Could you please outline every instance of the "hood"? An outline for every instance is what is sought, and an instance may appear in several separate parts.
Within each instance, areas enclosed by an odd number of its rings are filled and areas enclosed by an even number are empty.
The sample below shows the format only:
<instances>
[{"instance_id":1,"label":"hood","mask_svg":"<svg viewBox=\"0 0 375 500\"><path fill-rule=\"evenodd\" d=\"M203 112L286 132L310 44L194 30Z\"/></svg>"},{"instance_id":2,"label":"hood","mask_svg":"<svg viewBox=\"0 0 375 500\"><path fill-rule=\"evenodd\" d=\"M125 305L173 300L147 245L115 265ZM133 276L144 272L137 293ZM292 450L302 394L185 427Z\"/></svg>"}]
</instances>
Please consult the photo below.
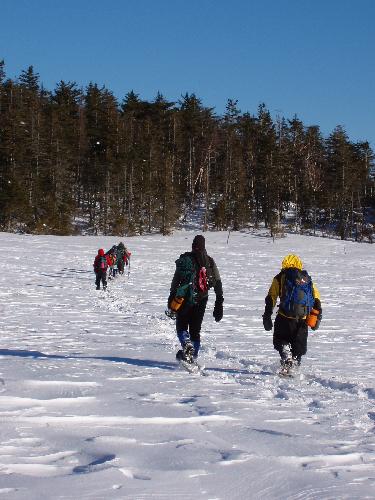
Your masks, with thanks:
<instances>
[{"instance_id":1,"label":"hood","mask_svg":"<svg viewBox=\"0 0 375 500\"><path fill-rule=\"evenodd\" d=\"M104 249L99 249L98 252L99 257L100 256L104 256L105 252L104 253Z\"/></svg>"},{"instance_id":2,"label":"hood","mask_svg":"<svg viewBox=\"0 0 375 500\"><path fill-rule=\"evenodd\" d=\"M200 235L196 235L198 236L195 236L192 244L192 249L193 251L202 252L205 250L205 240L204 236Z\"/></svg>"},{"instance_id":3,"label":"hood","mask_svg":"<svg viewBox=\"0 0 375 500\"><path fill-rule=\"evenodd\" d=\"M282 262L282 269L292 268L296 268L300 270L302 270L303 266L302 262L298 255L290 254L285 257L284 258Z\"/></svg>"}]
</instances>

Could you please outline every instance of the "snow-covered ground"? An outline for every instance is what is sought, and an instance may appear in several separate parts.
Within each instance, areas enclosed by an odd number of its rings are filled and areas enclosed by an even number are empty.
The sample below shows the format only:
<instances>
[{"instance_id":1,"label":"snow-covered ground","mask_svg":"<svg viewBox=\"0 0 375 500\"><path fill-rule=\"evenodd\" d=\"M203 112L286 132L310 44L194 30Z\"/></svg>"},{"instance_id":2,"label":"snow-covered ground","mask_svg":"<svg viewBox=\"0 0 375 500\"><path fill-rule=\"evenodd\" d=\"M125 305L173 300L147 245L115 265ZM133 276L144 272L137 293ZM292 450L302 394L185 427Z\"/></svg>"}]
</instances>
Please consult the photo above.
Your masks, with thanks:
<instances>
[{"instance_id":1,"label":"snow-covered ground","mask_svg":"<svg viewBox=\"0 0 375 500\"><path fill-rule=\"evenodd\" d=\"M174 357L177 347L173 322L163 314L176 258L191 247L194 232L180 231L169 237L154 235L124 240L132 252L131 275L110 282L107 293L95 290L92 262L99 246L108 249L120 239L105 237L64 237L0 234L2 263L0 296L1 338L0 353L0 497L8 499L201 499L205 500L290 499L375 499L375 394L374 373L375 351L375 246L293 235L274 241L262 234L230 233L207 233L207 249L215 259L222 275L225 301L223 322L216 324L212 317L214 297L211 293L202 332L203 344L201 359L209 376L189 375L177 367ZM264 306L264 298L285 254L298 253L321 292L324 316L320 330L311 335L299 377L284 380L277 376L278 356L272 345L272 334L263 330L261 316Z\"/></svg>"}]
</instances>

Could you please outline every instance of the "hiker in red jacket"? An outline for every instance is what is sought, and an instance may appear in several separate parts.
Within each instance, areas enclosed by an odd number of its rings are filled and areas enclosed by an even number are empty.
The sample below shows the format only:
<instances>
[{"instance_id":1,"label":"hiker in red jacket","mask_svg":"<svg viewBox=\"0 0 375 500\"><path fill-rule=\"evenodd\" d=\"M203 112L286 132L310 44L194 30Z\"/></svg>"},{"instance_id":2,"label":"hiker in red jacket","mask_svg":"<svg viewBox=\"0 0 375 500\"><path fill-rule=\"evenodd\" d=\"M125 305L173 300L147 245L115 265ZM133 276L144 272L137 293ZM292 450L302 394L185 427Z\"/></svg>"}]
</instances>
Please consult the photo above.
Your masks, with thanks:
<instances>
[{"instance_id":1,"label":"hiker in red jacket","mask_svg":"<svg viewBox=\"0 0 375 500\"><path fill-rule=\"evenodd\" d=\"M102 281L103 290L106 290L107 284L107 273L108 263L103 249L99 249L93 265L96 276L96 289L99 290L100 288L100 284Z\"/></svg>"}]
</instances>

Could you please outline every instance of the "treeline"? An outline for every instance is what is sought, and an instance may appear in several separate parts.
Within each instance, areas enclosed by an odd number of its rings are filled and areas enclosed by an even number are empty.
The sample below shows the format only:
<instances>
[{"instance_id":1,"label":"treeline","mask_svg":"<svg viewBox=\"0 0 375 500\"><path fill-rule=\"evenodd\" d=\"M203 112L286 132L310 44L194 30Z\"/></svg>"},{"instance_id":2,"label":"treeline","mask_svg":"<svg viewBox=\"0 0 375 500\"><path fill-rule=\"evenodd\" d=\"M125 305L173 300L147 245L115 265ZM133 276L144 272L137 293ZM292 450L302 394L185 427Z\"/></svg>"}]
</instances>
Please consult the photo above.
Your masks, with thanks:
<instances>
[{"instance_id":1,"label":"treeline","mask_svg":"<svg viewBox=\"0 0 375 500\"><path fill-rule=\"evenodd\" d=\"M280 116L274 121L264 104L260 105L256 115L241 113L235 100L228 100L224 116L218 116L194 94L184 94L177 103L168 101L160 92L152 102L142 100L131 90L120 103L110 90L92 83L83 91L75 83L61 81L52 92L44 89L32 65L15 80L7 78L3 60L0 64L0 229L7 231L19 230L36 233L71 234L84 228L86 232L109 234L141 233L157 230L167 234L187 207L191 207L198 201L205 206L205 223L207 227L239 229L264 224L276 232L287 213L293 213L292 225L299 230L336 232L342 238L360 238L373 231L368 215L375 206L374 155L368 142L352 143L342 127L338 127L325 139L318 126L306 126L296 117L290 120Z\"/></svg>"}]
</instances>

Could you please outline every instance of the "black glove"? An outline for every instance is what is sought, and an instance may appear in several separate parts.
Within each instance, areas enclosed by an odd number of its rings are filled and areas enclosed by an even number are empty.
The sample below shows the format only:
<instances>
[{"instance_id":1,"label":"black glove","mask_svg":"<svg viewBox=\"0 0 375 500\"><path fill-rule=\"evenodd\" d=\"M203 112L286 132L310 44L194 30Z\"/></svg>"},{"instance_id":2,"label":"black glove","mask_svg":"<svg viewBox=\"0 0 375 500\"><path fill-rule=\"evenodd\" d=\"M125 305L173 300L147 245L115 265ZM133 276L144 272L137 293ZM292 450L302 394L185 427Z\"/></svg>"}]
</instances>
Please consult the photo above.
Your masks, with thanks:
<instances>
[{"instance_id":1,"label":"black glove","mask_svg":"<svg viewBox=\"0 0 375 500\"><path fill-rule=\"evenodd\" d=\"M222 296L220 296L216 298L213 314L214 317L216 322L218 322L222 319L223 315L223 304L224 300Z\"/></svg>"},{"instance_id":2,"label":"black glove","mask_svg":"<svg viewBox=\"0 0 375 500\"><path fill-rule=\"evenodd\" d=\"M314 327L310 328L314 331L318 330L322 319L322 314L319 314L317 317L317 321Z\"/></svg>"},{"instance_id":3,"label":"black glove","mask_svg":"<svg viewBox=\"0 0 375 500\"><path fill-rule=\"evenodd\" d=\"M270 314L264 313L262 317L263 319L263 325L265 330L267 331L271 331L273 327L273 325L272 318Z\"/></svg>"}]
</instances>

